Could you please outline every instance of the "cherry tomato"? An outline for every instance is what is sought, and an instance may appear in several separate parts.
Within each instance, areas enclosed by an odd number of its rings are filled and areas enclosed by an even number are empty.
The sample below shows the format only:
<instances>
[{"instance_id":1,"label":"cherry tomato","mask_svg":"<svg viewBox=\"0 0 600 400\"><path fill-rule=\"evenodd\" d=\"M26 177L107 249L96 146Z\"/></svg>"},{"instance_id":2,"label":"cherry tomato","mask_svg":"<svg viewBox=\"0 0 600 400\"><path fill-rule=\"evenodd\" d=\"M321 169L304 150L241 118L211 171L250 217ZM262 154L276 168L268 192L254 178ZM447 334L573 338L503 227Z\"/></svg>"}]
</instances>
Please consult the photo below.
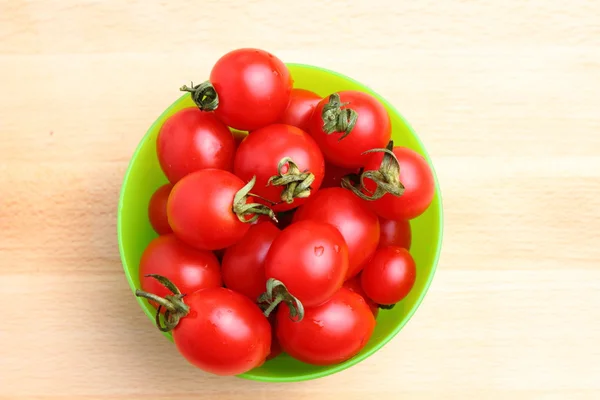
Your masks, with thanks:
<instances>
[{"instance_id":1,"label":"cherry tomato","mask_svg":"<svg viewBox=\"0 0 600 400\"><path fill-rule=\"evenodd\" d=\"M358 174L359 170L358 168L346 168L337 166L326 162L325 165L325 173L321 188L336 187L341 187L341 182L344 177L351 174Z\"/></svg>"},{"instance_id":2,"label":"cherry tomato","mask_svg":"<svg viewBox=\"0 0 600 400\"><path fill-rule=\"evenodd\" d=\"M281 123L294 126L306 131L309 129L309 122L317 105L322 99L320 96L313 92L303 89L292 89L289 103L285 111L280 119Z\"/></svg>"},{"instance_id":3,"label":"cherry tomato","mask_svg":"<svg viewBox=\"0 0 600 400\"><path fill-rule=\"evenodd\" d=\"M279 59L270 53L263 50L250 48L242 48L230 52L221 57L212 68L209 81L212 87L206 83L190 88L184 86L182 90L192 92L192 98L202 110L214 110L216 116L227 125L238 130L251 131L278 121L288 105L293 83L287 66Z\"/></svg>"},{"instance_id":4,"label":"cherry tomato","mask_svg":"<svg viewBox=\"0 0 600 400\"><path fill-rule=\"evenodd\" d=\"M305 308L318 305L326 301L341 287L348 268L348 248L342 236L334 226L320 221L307 220L292 224L281 232L273 242L265 260L265 271L267 279L273 278L283 283L289 293L302 303Z\"/></svg>"},{"instance_id":5,"label":"cherry tomato","mask_svg":"<svg viewBox=\"0 0 600 400\"><path fill-rule=\"evenodd\" d=\"M168 198L173 186L172 184L165 184L158 188L151 197L148 208L148 214L149 220L155 232L161 235L169 233L173 231L168 223L167 210L166 211Z\"/></svg>"},{"instance_id":6,"label":"cherry tomato","mask_svg":"<svg viewBox=\"0 0 600 400\"><path fill-rule=\"evenodd\" d=\"M276 204L272 206L273 210L278 212L294 208L306 201L306 198L319 189L324 175L324 162L322 154L314 140L306 133L300 129L289 125L279 124L273 124L254 131L241 143L235 156L234 167L235 174L245 181L249 181L252 177L256 175L256 185L252 192Z\"/></svg>"},{"instance_id":7,"label":"cherry tomato","mask_svg":"<svg viewBox=\"0 0 600 400\"><path fill-rule=\"evenodd\" d=\"M363 155L364 152L375 148L384 148L390 139L391 135L391 124L389 116L386 110L378 100L369 94L357 91L341 91L323 99L316 108L309 123L309 132L315 139L322 151L326 160L332 164L348 168L359 168L367 161L368 155Z\"/></svg>"},{"instance_id":8,"label":"cherry tomato","mask_svg":"<svg viewBox=\"0 0 600 400\"><path fill-rule=\"evenodd\" d=\"M390 220L379 218L381 235L379 243L379 247L395 246L405 248L410 251L412 236L410 222L407 220Z\"/></svg>"},{"instance_id":9,"label":"cherry tomato","mask_svg":"<svg viewBox=\"0 0 600 400\"><path fill-rule=\"evenodd\" d=\"M204 169L188 175L178 182L173 188L167 204L167 211L170 225L177 236L190 245L197 248L211 250L223 249L236 243L245 235L257 213L267 213L274 214L266 206L252 203L250 197L246 196L253 183L246 184L239 178L227 171L212 169ZM236 195L241 198L235 202Z\"/></svg>"},{"instance_id":10,"label":"cherry tomato","mask_svg":"<svg viewBox=\"0 0 600 400\"><path fill-rule=\"evenodd\" d=\"M242 294L248 297L253 301L257 301L258 297L265 291L266 285L265 269L264 265L266 256L273 241L281 231L270 222L263 222L256 225L251 226L247 233L239 242L225 250L225 254L223 258L221 269L225 286Z\"/></svg>"},{"instance_id":11,"label":"cherry tomato","mask_svg":"<svg viewBox=\"0 0 600 400\"><path fill-rule=\"evenodd\" d=\"M222 286L222 281L219 263L214 254L209 251L192 248L181 241L172 234L160 236L151 241L142 254L139 269L139 276L141 287L144 291L151 292L162 297L169 294L168 290L156 280L145 275L151 274L158 274L166 277L176 285L184 293L189 293L206 288Z\"/></svg>"},{"instance_id":12,"label":"cherry tomato","mask_svg":"<svg viewBox=\"0 0 600 400\"><path fill-rule=\"evenodd\" d=\"M165 326L161 328L167 331L172 330L173 340L178 350L188 362L205 371L219 375L237 375L248 371L263 364L270 351L271 341L271 326L257 305L244 296L226 288L208 288L182 296L175 287L171 298L158 298L161 305L172 309L165 312ZM157 298L146 292L136 291L136 296Z\"/></svg>"},{"instance_id":13,"label":"cherry tomato","mask_svg":"<svg viewBox=\"0 0 600 400\"><path fill-rule=\"evenodd\" d=\"M361 274L360 274L344 282L343 287L344 287L362 296L365 301L369 307L374 316L377 317L379 310L378 305L367 296L362 288L361 283Z\"/></svg>"},{"instance_id":14,"label":"cherry tomato","mask_svg":"<svg viewBox=\"0 0 600 400\"><path fill-rule=\"evenodd\" d=\"M164 123L159 132L156 143L158 160L163 171L171 183L175 183L188 174L202 169L213 168L232 171L235 144L233 136L227 127L215 117L213 113L204 112L192 107L177 112Z\"/></svg>"},{"instance_id":15,"label":"cherry tomato","mask_svg":"<svg viewBox=\"0 0 600 400\"><path fill-rule=\"evenodd\" d=\"M306 309L304 318L300 321L296 322L290 319L288 305L283 303L277 311L277 337L284 351L293 357L303 362L315 365L330 365L340 363L353 357L367 344L373 332L375 325L375 319L364 299L359 295L346 288L342 288L326 302L319 306Z\"/></svg>"},{"instance_id":16,"label":"cherry tomato","mask_svg":"<svg viewBox=\"0 0 600 400\"><path fill-rule=\"evenodd\" d=\"M333 225L339 230L348 246L349 256L349 265L346 280L358 274L365 264L371 257L378 245L380 234L379 220L375 214L369 209L365 203L348 190L341 188L328 188L320 190L315 194L301 207L295 212L294 222L304 220L315 220L329 223Z\"/></svg>"},{"instance_id":17,"label":"cherry tomato","mask_svg":"<svg viewBox=\"0 0 600 400\"><path fill-rule=\"evenodd\" d=\"M391 305L400 301L408 295L414 285L416 278L416 266L414 261L408 250L403 248L393 246L389 246L377 250L372 259L365 267L361 276L361 285L368 297L379 304L386 305Z\"/></svg>"},{"instance_id":18,"label":"cherry tomato","mask_svg":"<svg viewBox=\"0 0 600 400\"><path fill-rule=\"evenodd\" d=\"M377 214L386 219L393 220L409 220L417 217L423 213L430 205L434 196L435 186L433 174L425 158L416 152L405 147L394 147L393 152L399 163L399 178L397 170L392 172L404 187L404 193L398 197L389 193L384 194L380 199L369 202L370 206ZM364 167L365 171L373 170L377 171L383 163L383 153L372 153ZM376 191L376 184L372 179L365 178L366 189L370 192Z\"/></svg>"}]
</instances>

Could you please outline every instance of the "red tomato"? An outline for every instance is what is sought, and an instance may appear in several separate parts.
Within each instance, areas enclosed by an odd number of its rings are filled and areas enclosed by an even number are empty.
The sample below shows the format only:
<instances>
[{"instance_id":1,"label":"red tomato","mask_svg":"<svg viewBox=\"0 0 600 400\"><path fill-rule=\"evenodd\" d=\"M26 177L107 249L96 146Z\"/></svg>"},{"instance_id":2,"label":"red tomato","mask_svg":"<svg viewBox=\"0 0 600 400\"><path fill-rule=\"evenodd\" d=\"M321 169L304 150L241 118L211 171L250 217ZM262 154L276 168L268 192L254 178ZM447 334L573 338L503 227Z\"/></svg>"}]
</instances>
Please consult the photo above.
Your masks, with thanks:
<instances>
[{"instance_id":1,"label":"red tomato","mask_svg":"<svg viewBox=\"0 0 600 400\"><path fill-rule=\"evenodd\" d=\"M279 59L273 55L263 50L250 48L242 48L230 52L221 57L212 68L209 82L190 88L185 86L180 89L192 92L192 98L199 107L204 110L214 110L216 116L227 125L235 129L249 131L277 122L287 107L289 102L293 82L287 66Z\"/></svg>"},{"instance_id":2,"label":"red tomato","mask_svg":"<svg viewBox=\"0 0 600 400\"><path fill-rule=\"evenodd\" d=\"M361 168L368 158L363 152L376 148L384 148L391 138L391 123L387 111L379 101L369 94L357 91L342 91L325 98L319 103L311 118L309 126L309 132L315 139L322 151L327 161L336 165L348 168Z\"/></svg>"},{"instance_id":3,"label":"red tomato","mask_svg":"<svg viewBox=\"0 0 600 400\"><path fill-rule=\"evenodd\" d=\"M257 218L259 213L274 215L266 206L250 202L251 198L246 196L253 183L245 184L242 180L231 173L223 170L205 169L188 175L177 183L172 190L167 206L167 211L170 225L177 236L182 240L196 248L211 250L223 249L237 243L246 233L250 226L250 222Z\"/></svg>"},{"instance_id":4,"label":"red tomato","mask_svg":"<svg viewBox=\"0 0 600 400\"><path fill-rule=\"evenodd\" d=\"M282 231L273 242L265 260L265 271L267 279L276 279L285 285L289 293L302 303L303 307L310 307L318 305L326 301L341 287L348 268L348 248L342 236L333 225L318 221L306 220L291 225Z\"/></svg>"},{"instance_id":5,"label":"red tomato","mask_svg":"<svg viewBox=\"0 0 600 400\"><path fill-rule=\"evenodd\" d=\"M175 183L188 174L202 169L213 168L227 170L232 170L235 145L233 136L227 127L215 117L213 113L203 112L195 108L186 108L173 115L164 123L159 132L156 145L158 159L163 171L171 183Z\"/></svg>"},{"instance_id":6,"label":"red tomato","mask_svg":"<svg viewBox=\"0 0 600 400\"><path fill-rule=\"evenodd\" d=\"M399 169L393 169L386 172L390 174L404 186L404 192L399 197L386 192L380 199L368 202L372 209L383 218L391 220L409 220L417 217L423 213L430 205L434 196L435 186L433 174L427 162L421 155L410 149L403 147L394 147L393 151L398 161ZM383 160L383 153L373 153L364 167L364 171L379 170ZM370 192L374 192L376 188L375 181L365 177L365 188Z\"/></svg>"},{"instance_id":7,"label":"red tomato","mask_svg":"<svg viewBox=\"0 0 600 400\"><path fill-rule=\"evenodd\" d=\"M271 341L271 329L270 324L257 305L244 296L229 289L220 287L201 290L183 296L176 290L167 298L158 298L161 306L172 308L165 312L165 326L160 328L164 331L172 330L173 340L178 350L188 362L205 371L219 375L237 375L248 371L263 364L270 351ZM142 291L136 291L137 296L156 299L156 297Z\"/></svg>"},{"instance_id":8,"label":"red tomato","mask_svg":"<svg viewBox=\"0 0 600 400\"><path fill-rule=\"evenodd\" d=\"M300 322L295 322L290 319L288 305L283 303L277 313L277 336L284 351L293 357L303 362L315 365L330 365L340 363L353 357L367 344L373 332L375 325L375 319L364 299L359 295L346 288L341 288L330 300L317 307L305 309L305 316Z\"/></svg>"},{"instance_id":9,"label":"red tomato","mask_svg":"<svg viewBox=\"0 0 600 400\"><path fill-rule=\"evenodd\" d=\"M414 285L416 278L416 266L414 261L408 250L403 248L393 246L389 246L377 250L372 259L365 267L361 276L361 285L368 297L379 304L386 305L391 305L400 301L408 295Z\"/></svg>"},{"instance_id":10,"label":"red tomato","mask_svg":"<svg viewBox=\"0 0 600 400\"><path fill-rule=\"evenodd\" d=\"M221 269L225 286L242 294L248 297L253 301L257 301L258 297L265 291L266 285L265 269L264 265L266 256L273 241L281 231L276 226L269 222L263 222L256 225L251 226L247 233L239 242L225 250L225 254L223 258Z\"/></svg>"},{"instance_id":11,"label":"red tomato","mask_svg":"<svg viewBox=\"0 0 600 400\"><path fill-rule=\"evenodd\" d=\"M344 287L362 296L365 301L369 307L374 316L377 317L379 310L378 305L367 296L362 288L361 283L361 277L360 279L361 274L360 274L344 282L343 287Z\"/></svg>"},{"instance_id":12,"label":"red tomato","mask_svg":"<svg viewBox=\"0 0 600 400\"><path fill-rule=\"evenodd\" d=\"M252 177L256 175L256 185L253 189L253 193L277 204L272 207L274 211L285 211L296 207L306 201L306 197L317 191L321 184L324 173L324 162L322 154L314 140L306 133L300 129L289 125L279 124L273 124L254 131L241 143L235 156L234 167L235 174L245 181L249 181ZM285 160L292 160L292 164Z\"/></svg>"},{"instance_id":13,"label":"red tomato","mask_svg":"<svg viewBox=\"0 0 600 400\"><path fill-rule=\"evenodd\" d=\"M329 223L333 225L339 230L348 246L349 254L349 265L346 280L358 274L365 264L371 257L378 245L380 233L379 221L376 215L367 207L365 203L349 191L342 188L328 188L320 190L309 199L306 204L297 210L294 217L294 222L305 220L315 220Z\"/></svg>"},{"instance_id":14,"label":"red tomato","mask_svg":"<svg viewBox=\"0 0 600 400\"><path fill-rule=\"evenodd\" d=\"M145 275L154 274L165 276L171 281L184 293L189 293L206 288L222 286L222 281L219 263L214 254L210 251L194 249L178 239L172 234L160 236L151 241L142 254L139 269L139 277L142 289L162 297L171 293L156 280Z\"/></svg>"},{"instance_id":15,"label":"red tomato","mask_svg":"<svg viewBox=\"0 0 600 400\"><path fill-rule=\"evenodd\" d=\"M315 108L322 98L315 93L304 89L297 89L292 89L289 103L285 111L280 119L281 123L294 126L306 131L308 130L308 125Z\"/></svg>"},{"instance_id":16,"label":"red tomato","mask_svg":"<svg viewBox=\"0 0 600 400\"><path fill-rule=\"evenodd\" d=\"M381 235L379 243L379 247L395 246L405 248L410 251L412 236L410 222L407 220L388 220L381 218L379 218Z\"/></svg>"},{"instance_id":17,"label":"red tomato","mask_svg":"<svg viewBox=\"0 0 600 400\"><path fill-rule=\"evenodd\" d=\"M358 174L359 170L358 168L346 168L337 166L326 162L325 165L325 173L321 188L336 187L341 187L341 182L344 177L351 174Z\"/></svg>"},{"instance_id":18,"label":"red tomato","mask_svg":"<svg viewBox=\"0 0 600 400\"><path fill-rule=\"evenodd\" d=\"M148 214L149 220L155 232L161 235L169 233L173 231L168 223L167 210L166 211L168 198L173 186L172 184L165 184L158 188L151 197L148 208Z\"/></svg>"}]
</instances>

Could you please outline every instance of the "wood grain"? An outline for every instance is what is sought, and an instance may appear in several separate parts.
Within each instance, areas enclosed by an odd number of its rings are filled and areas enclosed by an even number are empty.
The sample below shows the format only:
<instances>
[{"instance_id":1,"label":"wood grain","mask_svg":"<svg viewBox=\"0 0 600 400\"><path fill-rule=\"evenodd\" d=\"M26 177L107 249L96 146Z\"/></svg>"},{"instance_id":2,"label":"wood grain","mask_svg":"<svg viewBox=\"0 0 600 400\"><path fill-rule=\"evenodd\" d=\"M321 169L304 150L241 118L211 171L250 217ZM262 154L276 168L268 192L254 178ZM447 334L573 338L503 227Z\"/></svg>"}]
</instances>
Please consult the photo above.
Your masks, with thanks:
<instances>
[{"instance_id":1,"label":"wood grain","mask_svg":"<svg viewBox=\"0 0 600 400\"><path fill-rule=\"evenodd\" d=\"M0 399L128 399L145 397L167 399L320 399L600 399L600 137L600 2L547 0L491 2L461 1L207 1L118 1L0 0L0 296L4 302L0 339ZM443 191L446 224L443 254L430 293L408 326L379 353L351 369L321 380L292 384L269 384L208 376L187 365L168 342L155 331L132 297L121 270L116 239L116 206L123 173L136 144L157 115L179 95L178 85L207 74L213 61L225 51L242 46L265 47L287 61L322 65L359 79L389 99L413 125L433 157Z\"/></svg>"}]
</instances>

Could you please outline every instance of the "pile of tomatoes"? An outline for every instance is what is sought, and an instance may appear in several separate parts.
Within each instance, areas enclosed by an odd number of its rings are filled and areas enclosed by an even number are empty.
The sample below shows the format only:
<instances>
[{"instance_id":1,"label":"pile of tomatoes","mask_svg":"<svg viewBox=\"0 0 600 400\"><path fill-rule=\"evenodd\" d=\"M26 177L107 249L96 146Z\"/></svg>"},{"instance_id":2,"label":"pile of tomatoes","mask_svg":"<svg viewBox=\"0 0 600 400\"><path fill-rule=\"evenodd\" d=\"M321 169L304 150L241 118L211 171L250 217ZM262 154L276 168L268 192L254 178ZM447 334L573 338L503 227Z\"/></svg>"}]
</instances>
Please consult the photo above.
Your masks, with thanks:
<instances>
[{"instance_id":1,"label":"pile of tomatoes","mask_svg":"<svg viewBox=\"0 0 600 400\"><path fill-rule=\"evenodd\" d=\"M356 355L368 342L374 330L379 310L390 308L410 293L418 271L410 252L411 242L410 220L424 213L434 197L434 177L424 157L409 149L392 145L390 116L377 98L359 91L341 91L322 97L309 91L293 87L293 78L285 64L274 55L259 49L237 49L226 54L215 63L207 82L180 88L190 93L195 105L176 112L161 127L156 144L158 160L169 183L156 190L149 203L149 220L159 236L146 247L139 266L141 288L135 292L157 308L156 322L160 330L171 331L178 351L192 364L213 374L226 375L245 373L284 352L302 362L318 365L338 364Z\"/></svg>"}]
</instances>

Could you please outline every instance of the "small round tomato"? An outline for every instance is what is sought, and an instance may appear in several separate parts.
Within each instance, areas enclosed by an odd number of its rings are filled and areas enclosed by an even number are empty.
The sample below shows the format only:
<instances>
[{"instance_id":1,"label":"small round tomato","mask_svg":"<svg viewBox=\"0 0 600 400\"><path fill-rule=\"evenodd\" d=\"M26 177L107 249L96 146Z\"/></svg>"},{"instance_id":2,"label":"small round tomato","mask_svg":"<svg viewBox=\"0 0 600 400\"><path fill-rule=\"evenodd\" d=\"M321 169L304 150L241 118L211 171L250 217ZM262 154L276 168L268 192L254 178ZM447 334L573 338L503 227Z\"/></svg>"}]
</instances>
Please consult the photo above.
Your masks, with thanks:
<instances>
[{"instance_id":1,"label":"small round tomato","mask_svg":"<svg viewBox=\"0 0 600 400\"><path fill-rule=\"evenodd\" d=\"M379 243L379 247L395 246L404 248L410 250L412 235L410 223L408 220L390 220L379 218L381 235Z\"/></svg>"},{"instance_id":2,"label":"small round tomato","mask_svg":"<svg viewBox=\"0 0 600 400\"><path fill-rule=\"evenodd\" d=\"M377 250L369 263L364 269L361 276L361 284L363 289L367 296L377 303L384 305L391 305L400 301L408 295L414 285L416 278L416 266L414 261L408 250L403 248L393 246L389 246Z\"/></svg>"},{"instance_id":3,"label":"small round tomato","mask_svg":"<svg viewBox=\"0 0 600 400\"><path fill-rule=\"evenodd\" d=\"M201 111L194 107L190 107L177 112L164 123L159 132L156 145L158 160L163 171L171 183L175 183L190 173L203 169L210 168L222 169L230 171L232 169L235 150L235 142L230 130L211 113Z\"/></svg>"},{"instance_id":4,"label":"small round tomato","mask_svg":"<svg viewBox=\"0 0 600 400\"><path fill-rule=\"evenodd\" d=\"M257 219L259 214L266 214L274 218L274 213L266 206L252 202L252 198L247 196L253 185L253 179L247 185L239 178L228 171L212 169L204 169L188 175L178 182L173 188L168 200L167 209L169 223L177 237L194 247L201 249L214 250L226 248L238 242L247 232L251 223Z\"/></svg>"},{"instance_id":5,"label":"small round tomato","mask_svg":"<svg viewBox=\"0 0 600 400\"><path fill-rule=\"evenodd\" d=\"M309 123L309 132L317 142L323 153L326 160L332 164L348 168L361 168L369 156L362 154L368 150L385 147L391 137L391 125L390 118L386 110L378 100L369 94L363 92L350 90L335 93L321 100L314 112Z\"/></svg>"},{"instance_id":6,"label":"small round tomato","mask_svg":"<svg viewBox=\"0 0 600 400\"><path fill-rule=\"evenodd\" d=\"M144 291L151 292L162 297L170 294L166 288L154 279L145 275L154 274L165 276L177 286L184 293L190 293L202 289L222 286L222 281L219 263L214 254L209 251L192 248L178 239L172 233L155 238L151 241L142 254L139 269L139 276L141 287Z\"/></svg>"},{"instance_id":7,"label":"small round tomato","mask_svg":"<svg viewBox=\"0 0 600 400\"><path fill-rule=\"evenodd\" d=\"M396 146L392 151L397 160L397 164L389 154L385 154L386 162L384 163L384 152L373 153L364 167L364 171L381 171L387 182L399 182L403 187L401 194L384 193L382 197L369 202L370 207L383 218L391 220L408 220L418 217L428 208L432 201L435 191L434 177L431 169L424 157L409 148ZM363 193L375 193L377 188L377 182L365 176Z\"/></svg>"},{"instance_id":8,"label":"small round tomato","mask_svg":"<svg viewBox=\"0 0 600 400\"><path fill-rule=\"evenodd\" d=\"M271 207L277 212L292 209L305 202L307 197L318 190L323 179L324 171L324 162L322 154L314 140L306 133L300 129L289 125L279 124L273 124L254 131L241 143L235 156L234 167L235 174L245 181L249 181L252 177L256 175L256 185L252 192L276 204Z\"/></svg>"},{"instance_id":9,"label":"small round tomato","mask_svg":"<svg viewBox=\"0 0 600 400\"><path fill-rule=\"evenodd\" d=\"M211 71L209 81L191 88L184 86L180 90L191 92L193 100L200 109L209 111L214 110L215 115L227 125L238 130L251 131L278 121L288 105L293 83L288 68L281 60L270 53L263 50L250 48L242 48L230 52L224 55L216 62Z\"/></svg>"},{"instance_id":10,"label":"small round tomato","mask_svg":"<svg viewBox=\"0 0 600 400\"><path fill-rule=\"evenodd\" d=\"M316 306L326 301L341 287L348 268L348 248L342 236L334 226L320 221L307 220L290 225L277 236L271 246L265 261L265 273L268 280L275 280L283 283L288 292L306 307ZM273 301L278 302L285 299L279 298Z\"/></svg>"},{"instance_id":11,"label":"small round tomato","mask_svg":"<svg viewBox=\"0 0 600 400\"><path fill-rule=\"evenodd\" d=\"M244 373L263 364L270 351L272 333L270 324L257 305L244 296L227 288L206 288L183 296L176 287L166 281L166 286L173 292L166 299L144 291L136 291L136 295L156 301L165 309L165 326L160 325L160 321L156 321L161 331L172 331L173 340L178 350L189 363L205 371L219 375L235 375Z\"/></svg>"},{"instance_id":12,"label":"small round tomato","mask_svg":"<svg viewBox=\"0 0 600 400\"><path fill-rule=\"evenodd\" d=\"M152 195L148 207L148 218L155 232L161 235L170 233L172 230L168 222L167 211L167 204L168 198L173 186L172 184L166 184L159 187Z\"/></svg>"},{"instance_id":13,"label":"small round tomato","mask_svg":"<svg viewBox=\"0 0 600 400\"><path fill-rule=\"evenodd\" d=\"M306 131L309 129L309 122L316 107L322 98L315 93L304 89L293 88L292 90L289 103L285 111L280 119L281 123L294 126Z\"/></svg>"},{"instance_id":14,"label":"small round tomato","mask_svg":"<svg viewBox=\"0 0 600 400\"><path fill-rule=\"evenodd\" d=\"M376 215L369 209L365 203L348 190L341 188L328 188L319 190L301 207L297 210L294 216L294 222L305 220L315 220L329 223L336 227L344 238L348 246L349 256L349 265L346 280L358 274L377 248L380 235L379 221Z\"/></svg>"},{"instance_id":15,"label":"small round tomato","mask_svg":"<svg viewBox=\"0 0 600 400\"><path fill-rule=\"evenodd\" d=\"M343 285L346 288L362 296L365 301L369 307L374 316L377 317L379 310L378 305L368 297L362 288L361 283L361 274L345 281Z\"/></svg>"},{"instance_id":16,"label":"small round tomato","mask_svg":"<svg viewBox=\"0 0 600 400\"><path fill-rule=\"evenodd\" d=\"M346 288L342 288L326 302L316 307L306 309L304 318L297 322L290 319L288 305L283 303L278 310L276 330L278 339L284 351L293 357L303 362L315 365L330 365L340 363L353 357L367 344L372 335L375 325L375 319L363 297Z\"/></svg>"},{"instance_id":17,"label":"small round tomato","mask_svg":"<svg viewBox=\"0 0 600 400\"><path fill-rule=\"evenodd\" d=\"M236 244L226 249L223 259L221 269L225 286L242 294L254 301L265 291L266 285L265 269L264 265L266 256L272 243L281 231L270 222L263 222L256 225L251 226L245 236Z\"/></svg>"}]
</instances>

